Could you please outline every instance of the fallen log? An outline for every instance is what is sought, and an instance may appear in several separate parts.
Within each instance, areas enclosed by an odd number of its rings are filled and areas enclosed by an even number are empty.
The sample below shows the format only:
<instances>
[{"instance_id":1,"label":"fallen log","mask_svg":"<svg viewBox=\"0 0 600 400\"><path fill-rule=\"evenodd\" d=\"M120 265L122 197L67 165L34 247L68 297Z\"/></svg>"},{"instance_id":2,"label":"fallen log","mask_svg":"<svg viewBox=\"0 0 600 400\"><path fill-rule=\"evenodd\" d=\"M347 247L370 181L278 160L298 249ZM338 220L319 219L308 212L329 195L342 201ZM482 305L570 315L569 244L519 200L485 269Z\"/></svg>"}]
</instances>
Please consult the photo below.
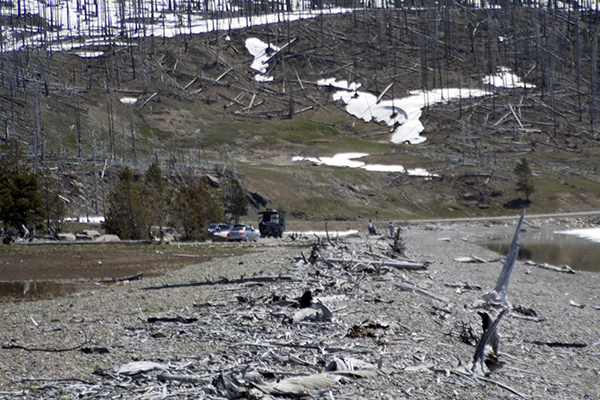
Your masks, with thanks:
<instances>
[{"instance_id":1,"label":"fallen log","mask_svg":"<svg viewBox=\"0 0 600 400\"><path fill-rule=\"evenodd\" d=\"M417 270L426 269L426 264L417 262L405 261L372 260L348 259L331 258L321 259L321 261L328 263L336 264L345 263L350 263L357 264L360 266L380 266L391 267L401 269L406 269Z\"/></svg>"},{"instance_id":2,"label":"fallen log","mask_svg":"<svg viewBox=\"0 0 600 400\"><path fill-rule=\"evenodd\" d=\"M148 323L167 322L174 322L186 324L189 324L197 321L199 319L192 317L188 318L180 316L176 316L178 317L149 317L147 320Z\"/></svg>"},{"instance_id":3,"label":"fallen log","mask_svg":"<svg viewBox=\"0 0 600 400\"><path fill-rule=\"evenodd\" d=\"M562 342L555 342L557 341L552 342L535 340L530 342L531 343L540 346L556 347L567 348L580 348L587 347L587 343L572 342L574 343Z\"/></svg>"},{"instance_id":4,"label":"fallen log","mask_svg":"<svg viewBox=\"0 0 600 400\"><path fill-rule=\"evenodd\" d=\"M413 285L407 285L399 283L395 283L394 286L397 287L402 290L415 292L426 296L438 301L445 303L450 303L450 300L444 297L436 295L426 290Z\"/></svg>"},{"instance_id":5,"label":"fallen log","mask_svg":"<svg viewBox=\"0 0 600 400\"><path fill-rule=\"evenodd\" d=\"M567 273L571 274L575 274L575 270L574 272L570 267L566 265L562 265L558 267L550 265L546 263L542 263L544 264L537 264L537 267L557 272Z\"/></svg>"},{"instance_id":6,"label":"fallen log","mask_svg":"<svg viewBox=\"0 0 600 400\"><path fill-rule=\"evenodd\" d=\"M210 376L189 375L179 374L178 375L167 373L162 373L156 376L159 381L176 381L190 383L203 384L207 384L213 381L214 377Z\"/></svg>"},{"instance_id":7,"label":"fallen log","mask_svg":"<svg viewBox=\"0 0 600 400\"><path fill-rule=\"evenodd\" d=\"M155 290L162 289L186 287L201 286L225 284L240 284L254 282L252 283L268 282L291 281L295 281L294 278L287 276L262 276L260 277L253 277L233 279L223 278L216 281L209 280L203 281L194 281L177 284L169 284L157 286L145 287L139 290Z\"/></svg>"},{"instance_id":8,"label":"fallen log","mask_svg":"<svg viewBox=\"0 0 600 400\"><path fill-rule=\"evenodd\" d=\"M141 279L144 274L145 273L141 272L133 275L128 276L115 279L115 282L119 282L130 281L134 280Z\"/></svg>"}]
</instances>

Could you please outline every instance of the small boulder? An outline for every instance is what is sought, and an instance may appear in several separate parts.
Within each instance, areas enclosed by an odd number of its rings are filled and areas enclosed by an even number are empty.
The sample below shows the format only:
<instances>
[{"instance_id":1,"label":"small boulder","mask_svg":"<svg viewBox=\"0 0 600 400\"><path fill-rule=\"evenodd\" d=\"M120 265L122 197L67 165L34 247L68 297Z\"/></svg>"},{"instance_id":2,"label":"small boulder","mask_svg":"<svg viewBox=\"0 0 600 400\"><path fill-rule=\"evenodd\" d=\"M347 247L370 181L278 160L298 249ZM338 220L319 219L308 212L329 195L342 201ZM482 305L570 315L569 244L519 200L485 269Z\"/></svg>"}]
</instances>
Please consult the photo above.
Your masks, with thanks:
<instances>
[{"instance_id":1,"label":"small boulder","mask_svg":"<svg viewBox=\"0 0 600 400\"><path fill-rule=\"evenodd\" d=\"M120 239L117 235L108 234L104 235L101 235L93 240L100 242L116 242L120 241Z\"/></svg>"},{"instance_id":2,"label":"small boulder","mask_svg":"<svg viewBox=\"0 0 600 400\"><path fill-rule=\"evenodd\" d=\"M58 233L57 236L60 241L76 241L77 239L77 238L74 234L70 233Z\"/></svg>"}]
</instances>

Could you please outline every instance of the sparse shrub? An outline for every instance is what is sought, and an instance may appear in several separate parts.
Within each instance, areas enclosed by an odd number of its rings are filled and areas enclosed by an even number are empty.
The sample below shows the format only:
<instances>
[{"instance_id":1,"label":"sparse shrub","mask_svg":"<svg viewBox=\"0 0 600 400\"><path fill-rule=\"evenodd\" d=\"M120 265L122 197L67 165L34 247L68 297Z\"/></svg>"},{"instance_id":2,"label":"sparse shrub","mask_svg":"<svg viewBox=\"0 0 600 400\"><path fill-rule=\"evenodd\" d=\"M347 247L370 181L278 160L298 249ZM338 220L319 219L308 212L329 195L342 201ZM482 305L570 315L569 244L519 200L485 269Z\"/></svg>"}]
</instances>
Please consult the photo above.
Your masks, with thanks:
<instances>
[{"instance_id":1,"label":"sparse shrub","mask_svg":"<svg viewBox=\"0 0 600 400\"><path fill-rule=\"evenodd\" d=\"M522 158L516 165L514 169L515 174L517 179L516 188L517 192L523 192L526 198L526 202L530 202L530 196L535 190L533 182L533 174L528 162L526 158Z\"/></svg>"}]
</instances>

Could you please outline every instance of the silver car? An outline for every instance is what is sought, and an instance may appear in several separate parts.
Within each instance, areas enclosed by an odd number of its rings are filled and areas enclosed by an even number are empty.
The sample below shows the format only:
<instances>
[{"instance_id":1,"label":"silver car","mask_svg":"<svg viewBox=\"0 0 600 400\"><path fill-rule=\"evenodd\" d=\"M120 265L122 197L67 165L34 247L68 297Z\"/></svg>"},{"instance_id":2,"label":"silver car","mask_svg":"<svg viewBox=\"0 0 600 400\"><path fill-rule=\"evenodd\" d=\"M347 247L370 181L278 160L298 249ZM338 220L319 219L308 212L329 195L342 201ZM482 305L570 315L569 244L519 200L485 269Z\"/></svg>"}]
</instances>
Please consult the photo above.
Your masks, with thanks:
<instances>
[{"instance_id":1,"label":"silver car","mask_svg":"<svg viewBox=\"0 0 600 400\"><path fill-rule=\"evenodd\" d=\"M227 231L227 241L257 241L260 236L260 232L252 227L251 226L237 225Z\"/></svg>"}]
</instances>

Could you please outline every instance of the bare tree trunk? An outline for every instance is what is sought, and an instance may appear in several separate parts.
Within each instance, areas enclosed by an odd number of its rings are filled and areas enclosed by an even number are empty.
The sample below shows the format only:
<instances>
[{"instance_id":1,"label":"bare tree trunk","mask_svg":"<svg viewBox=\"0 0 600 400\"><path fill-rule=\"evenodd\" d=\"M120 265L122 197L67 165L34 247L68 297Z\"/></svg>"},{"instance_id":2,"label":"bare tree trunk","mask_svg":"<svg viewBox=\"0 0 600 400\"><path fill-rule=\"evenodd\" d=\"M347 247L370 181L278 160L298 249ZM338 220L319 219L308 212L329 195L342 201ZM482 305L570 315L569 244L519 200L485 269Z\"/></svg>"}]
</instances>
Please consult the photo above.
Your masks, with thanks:
<instances>
[{"instance_id":1,"label":"bare tree trunk","mask_svg":"<svg viewBox=\"0 0 600 400\"><path fill-rule=\"evenodd\" d=\"M592 48L591 67L591 72L590 93L591 97L590 112L590 121L592 134L595 138L597 134L594 131L595 115L596 109L595 105L596 101L597 83L597 76L598 44L598 23L596 23L594 33ZM598 15L595 17L598 18Z\"/></svg>"},{"instance_id":2,"label":"bare tree trunk","mask_svg":"<svg viewBox=\"0 0 600 400\"><path fill-rule=\"evenodd\" d=\"M97 171L96 158L95 140L94 133L94 129L90 126L90 135L91 143L92 157L94 181L95 208L96 215L100 214L99 213L98 187Z\"/></svg>"}]
</instances>

